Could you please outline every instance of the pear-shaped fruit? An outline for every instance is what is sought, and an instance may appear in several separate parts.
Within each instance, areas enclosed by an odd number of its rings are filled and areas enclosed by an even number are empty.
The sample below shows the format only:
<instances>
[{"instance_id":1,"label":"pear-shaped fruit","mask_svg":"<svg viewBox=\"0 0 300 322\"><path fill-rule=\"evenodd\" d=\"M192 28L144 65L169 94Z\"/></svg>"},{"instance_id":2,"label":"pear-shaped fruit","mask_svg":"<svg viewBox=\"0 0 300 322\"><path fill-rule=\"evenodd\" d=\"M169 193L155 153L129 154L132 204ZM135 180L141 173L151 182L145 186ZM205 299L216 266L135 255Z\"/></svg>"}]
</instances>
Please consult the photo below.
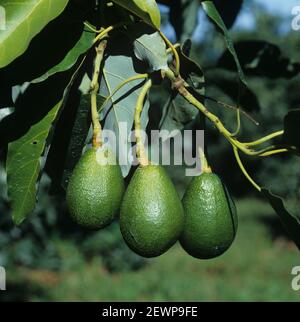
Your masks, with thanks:
<instances>
[{"instance_id":1,"label":"pear-shaped fruit","mask_svg":"<svg viewBox=\"0 0 300 322\"><path fill-rule=\"evenodd\" d=\"M193 178L187 189L183 198L183 206L186 214L184 229L180 238L180 242L183 248L192 256L201 259L208 259L216 257L224 253L230 246L235 238L238 222L234 203L221 179L216 174L210 173L202 173L200 176Z\"/></svg>"},{"instance_id":2,"label":"pear-shaped fruit","mask_svg":"<svg viewBox=\"0 0 300 322\"><path fill-rule=\"evenodd\" d=\"M82 156L74 170L67 189L67 202L70 213L73 220L82 226L92 229L99 229L111 223L120 207L125 188L121 170L115 159L113 154L110 149L106 147L97 149L93 148L89 150Z\"/></svg>"},{"instance_id":3,"label":"pear-shaped fruit","mask_svg":"<svg viewBox=\"0 0 300 322\"><path fill-rule=\"evenodd\" d=\"M133 176L125 194L121 207L120 226L123 237L129 247L138 254L144 257L152 257L159 256L171 247L178 239L182 231L184 220L184 214L182 205L180 199L174 186L164 169L160 166L156 165L149 165L145 166L140 166L136 171Z\"/></svg>"}]
</instances>

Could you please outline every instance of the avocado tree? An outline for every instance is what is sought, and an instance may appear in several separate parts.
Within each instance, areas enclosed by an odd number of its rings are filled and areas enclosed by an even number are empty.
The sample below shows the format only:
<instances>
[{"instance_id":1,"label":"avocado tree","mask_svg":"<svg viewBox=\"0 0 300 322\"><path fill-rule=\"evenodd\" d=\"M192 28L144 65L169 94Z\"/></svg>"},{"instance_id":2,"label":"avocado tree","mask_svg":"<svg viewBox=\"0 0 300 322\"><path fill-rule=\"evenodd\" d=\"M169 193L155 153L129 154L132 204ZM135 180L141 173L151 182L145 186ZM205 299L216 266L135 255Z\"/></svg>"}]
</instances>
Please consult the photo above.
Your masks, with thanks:
<instances>
[{"instance_id":1,"label":"avocado tree","mask_svg":"<svg viewBox=\"0 0 300 322\"><path fill-rule=\"evenodd\" d=\"M236 73L235 95L241 99L251 96L244 70L249 69L253 73L267 73L268 58L277 59L277 72L291 77L300 72L299 66L281 58L273 47L263 42L239 44L236 50L228 31L232 25L242 4L239 0L233 1L230 6L223 1L158 1L170 7L170 17L180 43L173 44L162 31L159 7L155 0L91 0L27 1L1 0L0 5L5 9L6 29L0 32L0 78L1 82L0 103L0 149L7 150L6 165L8 194L10 199L13 220L18 226L34 211L41 173L47 172L57 190L66 192L68 205L73 219L83 226L100 229L109 224L121 210L120 226L125 242L137 253L147 257L160 255L180 239L182 245L191 255L201 258L210 258L221 254L229 247L236 233L237 220L233 203L224 184L212 171L206 159L210 146L199 152L202 162L202 173L192 181L181 204L174 187L162 168L149 160L144 143L143 130L149 129L149 119L161 114L160 129L180 130L200 116L203 129L211 127L228 142L228 147L237 161L237 167L255 189L269 201L296 245L300 249L300 224L298 214L292 214L285 208L283 200L264 187L247 170L243 162L243 155L253 158L270 158L280 154L299 154L299 137L297 128L300 116L299 109L291 110L285 117L280 128L273 132L265 128L265 137L250 137L245 143L239 136L244 122L253 122L252 118L239 102L236 107L231 107L236 114L236 122L227 127L221 118L206 107L206 100L219 101L217 97L205 96L205 76L199 64L190 58L191 42L189 38L197 23L197 12L200 7L222 35L227 48L219 60L219 66ZM119 140L116 144L129 153L134 153L140 165L124 194L124 178L128 176L133 162L118 166L121 155L112 155L103 130L113 131ZM162 103L160 114L152 108L151 93L158 88L162 89L169 94L166 101ZM134 127L135 149L130 139L120 137L123 123L129 132ZM211 233L217 225L224 238L220 240ZM21 84L17 98L12 96L12 89ZM252 49L241 55L236 54L248 46ZM199 241L196 229L200 230L204 239ZM256 65L251 64L256 58Z\"/></svg>"}]
</instances>

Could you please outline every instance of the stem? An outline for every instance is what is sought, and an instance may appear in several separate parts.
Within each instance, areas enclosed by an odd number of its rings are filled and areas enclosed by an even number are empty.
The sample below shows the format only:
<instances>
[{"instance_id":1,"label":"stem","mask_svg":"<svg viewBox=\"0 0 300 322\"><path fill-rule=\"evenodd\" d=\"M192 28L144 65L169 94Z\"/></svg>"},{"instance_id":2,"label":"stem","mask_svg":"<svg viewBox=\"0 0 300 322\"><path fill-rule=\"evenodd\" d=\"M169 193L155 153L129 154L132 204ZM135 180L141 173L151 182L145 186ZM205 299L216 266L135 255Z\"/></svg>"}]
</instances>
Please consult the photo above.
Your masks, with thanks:
<instances>
[{"instance_id":1,"label":"stem","mask_svg":"<svg viewBox=\"0 0 300 322\"><path fill-rule=\"evenodd\" d=\"M236 147L233 147L234 154L238 164L241 170L250 183L260 192L261 192L261 188L251 177L248 173L243 164L241 160L239 155L238 150Z\"/></svg>"},{"instance_id":2,"label":"stem","mask_svg":"<svg viewBox=\"0 0 300 322\"><path fill-rule=\"evenodd\" d=\"M94 64L94 69L93 76L91 84L91 109L93 128L93 140L92 144L94 148L99 148L102 144L102 140L101 133L102 131L97 108L97 98L99 87L99 76L102 62L105 49L107 45L107 41L103 39L96 48L96 56Z\"/></svg>"},{"instance_id":3,"label":"stem","mask_svg":"<svg viewBox=\"0 0 300 322\"><path fill-rule=\"evenodd\" d=\"M269 135L256 141L248 143L243 143L237 140L225 127L217 116L212 113L200 102L185 88L184 82L180 76L176 77L171 69L164 71L165 76L167 76L172 82L173 86L189 103L193 105L201 111L215 126L219 131L229 142L232 145L235 157L241 170L245 176L254 187L259 191L261 191L261 187L253 180L246 170L240 158L239 153L239 149L243 152L248 155L254 156L258 156L263 157L277 154L286 152L290 151L286 148L279 148L275 146L271 146L259 151L255 151L251 149L249 149L249 145L258 145L283 134L283 131L279 131Z\"/></svg>"},{"instance_id":4,"label":"stem","mask_svg":"<svg viewBox=\"0 0 300 322\"><path fill-rule=\"evenodd\" d=\"M240 108L237 109L237 115L236 113L237 119L237 126L236 131L231 134L234 138L236 136L240 133L241 127L241 117Z\"/></svg>"},{"instance_id":5,"label":"stem","mask_svg":"<svg viewBox=\"0 0 300 322\"><path fill-rule=\"evenodd\" d=\"M96 43L104 37L111 31L116 29L122 26L124 26L124 23L118 23L118 24L111 26L107 27L106 29L102 29L100 30L98 35L95 38L93 42L94 44Z\"/></svg>"},{"instance_id":6,"label":"stem","mask_svg":"<svg viewBox=\"0 0 300 322\"><path fill-rule=\"evenodd\" d=\"M232 135L225 127L218 117L212 113L200 102L187 90L181 77L176 77L173 72L169 68L169 70L164 71L165 75L170 79L173 84L175 88L189 103L193 105L201 111L215 126L219 131L229 142L233 146L237 148L247 155L252 156L259 156L263 153L267 152L270 148L265 149L261 151L255 151L249 148L246 144L239 141L235 138ZM281 153L283 152L280 150L275 150L272 154Z\"/></svg>"},{"instance_id":7,"label":"stem","mask_svg":"<svg viewBox=\"0 0 300 322\"><path fill-rule=\"evenodd\" d=\"M158 31L160 35L171 50L174 56L175 60L175 71L176 71L175 75L178 76L180 73L180 60L179 55L175 47L174 46L166 36L160 31Z\"/></svg>"},{"instance_id":8,"label":"stem","mask_svg":"<svg viewBox=\"0 0 300 322\"><path fill-rule=\"evenodd\" d=\"M149 164L149 162L142 139L141 130L141 114L143 109L144 103L144 101L152 85L152 80L148 80L144 86L143 87L137 101L135 111L135 134L137 146L137 151L136 151L138 159L141 165L141 166L145 166Z\"/></svg>"},{"instance_id":9,"label":"stem","mask_svg":"<svg viewBox=\"0 0 300 322\"><path fill-rule=\"evenodd\" d=\"M114 95L122 88L127 84L130 82L141 79L145 79L149 77L149 75L147 74L139 74L134 76L133 76L127 79L117 86L113 91L105 100L102 105L102 108L99 110L101 111L103 107L107 104L109 100L111 100Z\"/></svg>"},{"instance_id":10,"label":"stem","mask_svg":"<svg viewBox=\"0 0 300 322\"><path fill-rule=\"evenodd\" d=\"M202 167L201 173L212 173L212 170L208 163L207 159L204 152L200 147L199 149L199 154L201 163L201 167Z\"/></svg>"},{"instance_id":11,"label":"stem","mask_svg":"<svg viewBox=\"0 0 300 322\"><path fill-rule=\"evenodd\" d=\"M169 54L173 53L173 50L170 46L167 50L167 54ZM173 49L174 47L175 49L180 48L180 44L178 43L177 43L173 45Z\"/></svg>"}]
</instances>

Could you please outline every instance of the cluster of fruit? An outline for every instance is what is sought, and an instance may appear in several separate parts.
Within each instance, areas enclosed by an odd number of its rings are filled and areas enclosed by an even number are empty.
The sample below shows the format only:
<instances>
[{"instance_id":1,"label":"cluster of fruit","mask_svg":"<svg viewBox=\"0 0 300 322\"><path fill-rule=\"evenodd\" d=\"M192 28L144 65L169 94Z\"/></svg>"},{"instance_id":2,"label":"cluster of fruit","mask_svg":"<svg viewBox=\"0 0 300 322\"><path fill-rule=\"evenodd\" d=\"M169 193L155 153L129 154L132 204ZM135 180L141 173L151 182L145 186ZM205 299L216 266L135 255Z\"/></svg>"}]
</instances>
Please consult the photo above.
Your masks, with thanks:
<instances>
[{"instance_id":1,"label":"cluster of fruit","mask_svg":"<svg viewBox=\"0 0 300 322\"><path fill-rule=\"evenodd\" d=\"M173 184L162 166L151 164L140 166L135 172L126 190L120 167L116 164L114 154L107 148L101 147L97 149L93 148L85 153L75 168L69 183L67 191L67 201L71 217L80 225L93 229L100 229L111 223L119 212L121 232L126 243L136 253L145 257L153 257L161 255L179 240L185 251L194 257L202 259L213 258L222 254L229 248L235 238L237 227L237 218L235 206L226 188L218 176L210 171L205 171L199 176L193 178L186 191L181 201Z\"/></svg>"}]
</instances>

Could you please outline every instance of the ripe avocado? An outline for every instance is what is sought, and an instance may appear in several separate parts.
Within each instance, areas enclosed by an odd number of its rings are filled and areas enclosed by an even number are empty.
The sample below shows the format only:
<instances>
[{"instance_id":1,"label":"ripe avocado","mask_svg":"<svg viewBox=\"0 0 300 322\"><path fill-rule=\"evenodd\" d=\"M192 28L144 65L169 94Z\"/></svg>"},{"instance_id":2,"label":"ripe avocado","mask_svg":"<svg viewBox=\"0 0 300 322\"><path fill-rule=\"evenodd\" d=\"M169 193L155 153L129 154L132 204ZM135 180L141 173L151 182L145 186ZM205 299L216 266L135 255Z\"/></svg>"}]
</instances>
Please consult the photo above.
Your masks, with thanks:
<instances>
[{"instance_id":1,"label":"ripe avocado","mask_svg":"<svg viewBox=\"0 0 300 322\"><path fill-rule=\"evenodd\" d=\"M120 223L121 232L125 241L132 250L143 257L152 257L159 256L170 248L178 239L182 231L184 220L184 214L182 205L180 199L174 186L163 167L156 165L139 166L134 174L128 187L121 206Z\"/></svg>"},{"instance_id":2,"label":"ripe avocado","mask_svg":"<svg viewBox=\"0 0 300 322\"><path fill-rule=\"evenodd\" d=\"M83 155L76 166L70 179L67 189L67 203L72 219L80 225L92 229L100 229L111 223L120 207L125 188L121 170L115 159L113 153L107 148L100 148L98 149L92 148Z\"/></svg>"},{"instance_id":3,"label":"ripe avocado","mask_svg":"<svg viewBox=\"0 0 300 322\"><path fill-rule=\"evenodd\" d=\"M210 173L202 173L200 176L193 178L186 191L182 201L186 216L184 228L183 232L180 238L180 242L185 251L194 257L201 259L208 259L216 257L224 253L230 246L235 238L238 222L235 205L225 186L221 180L216 174Z\"/></svg>"}]
</instances>

